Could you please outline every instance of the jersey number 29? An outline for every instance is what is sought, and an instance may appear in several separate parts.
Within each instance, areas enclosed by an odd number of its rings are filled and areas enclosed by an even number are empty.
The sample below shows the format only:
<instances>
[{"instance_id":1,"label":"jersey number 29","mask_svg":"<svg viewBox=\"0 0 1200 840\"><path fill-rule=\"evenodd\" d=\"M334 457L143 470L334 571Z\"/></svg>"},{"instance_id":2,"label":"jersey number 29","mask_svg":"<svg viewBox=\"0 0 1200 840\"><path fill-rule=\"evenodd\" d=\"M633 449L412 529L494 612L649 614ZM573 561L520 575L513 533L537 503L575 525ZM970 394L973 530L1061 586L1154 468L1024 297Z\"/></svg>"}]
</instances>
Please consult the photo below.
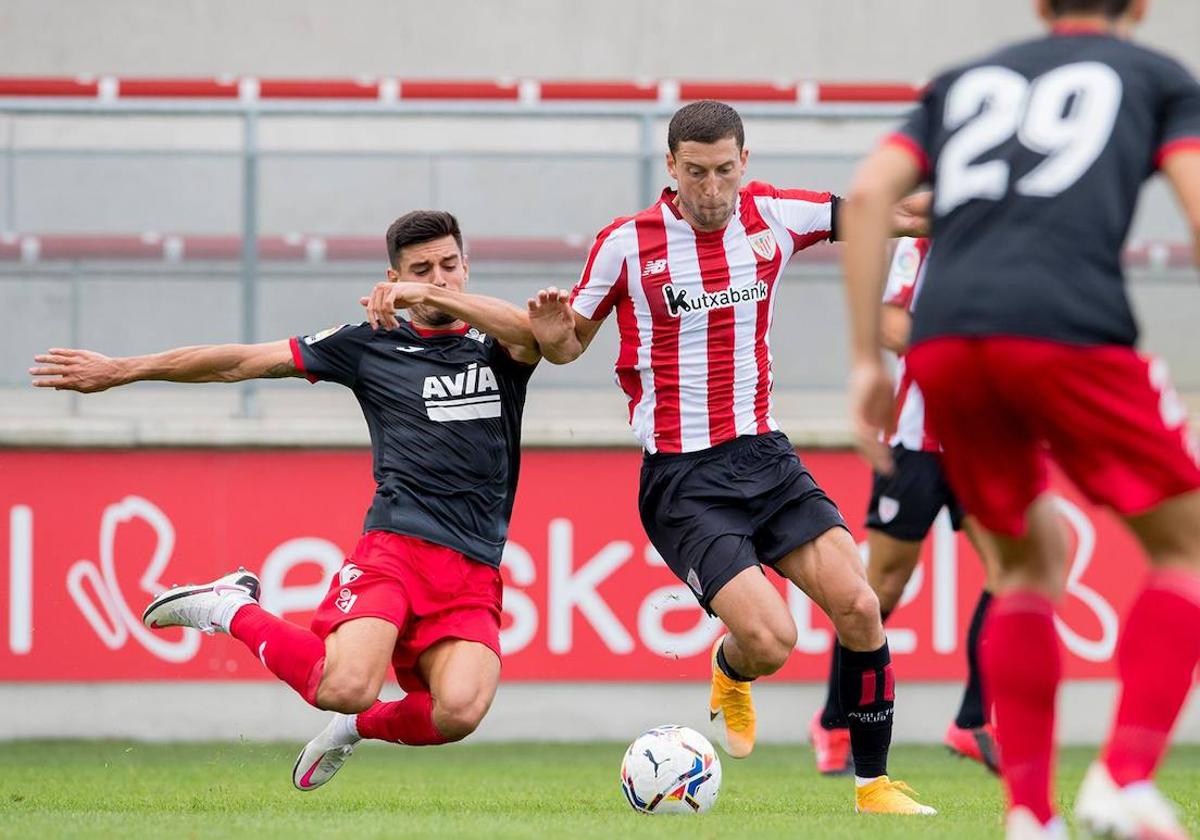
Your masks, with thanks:
<instances>
[{"instance_id":1,"label":"jersey number 29","mask_svg":"<svg viewBox=\"0 0 1200 840\"><path fill-rule=\"evenodd\" d=\"M973 68L957 79L948 91L943 118L946 130L953 133L939 158L935 213L942 217L973 198L997 200L1007 195L1011 174L1011 164L1003 158L977 163L978 159L1015 136L1023 146L1047 157L1013 185L1018 194L1039 197L1053 197L1073 185L1095 162L1109 142L1122 99L1123 87L1120 76L1110 67L1098 62L1083 62L1060 66L1030 81L1014 71L998 65Z\"/></svg>"}]
</instances>

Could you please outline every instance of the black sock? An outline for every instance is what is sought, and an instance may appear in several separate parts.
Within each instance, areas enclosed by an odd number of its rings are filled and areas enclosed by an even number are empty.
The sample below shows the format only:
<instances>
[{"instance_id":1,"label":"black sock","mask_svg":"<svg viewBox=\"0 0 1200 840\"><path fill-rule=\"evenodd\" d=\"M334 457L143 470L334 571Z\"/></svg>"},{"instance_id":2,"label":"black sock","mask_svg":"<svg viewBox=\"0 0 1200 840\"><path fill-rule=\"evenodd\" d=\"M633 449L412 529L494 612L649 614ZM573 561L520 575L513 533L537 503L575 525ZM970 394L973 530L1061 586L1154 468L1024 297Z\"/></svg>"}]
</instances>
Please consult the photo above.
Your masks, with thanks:
<instances>
[{"instance_id":1,"label":"black sock","mask_svg":"<svg viewBox=\"0 0 1200 840\"><path fill-rule=\"evenodd\" d=\"M754 679L743 676L731 667L725 656L723 647L724 641L721 644L717 649L716 660L718 668L727 676L731 679L740 682L749 682Z\"/></svg>"},{"instance_id":2,"label":"black sock","mask_svg":"<svg viewBox=\"0 0 1200 840\"><path fill-rule=\"evenodd\" d=\"M967 637L967 656L969 672L966 686L955 722L958 727L966 729L982 727L986 721L979 665L979 644L982 628L988 607L992 599L992 594L985 589L981 594L973 613Z\"/></svg>"},{"instance_id":3,"label":"black sock","mask_svg":"<svg viewBox=\"0 0 1200 840\"><path fill-rule=\"evenodd\" d=\"M826 702L821 715L820 724L826 730L844 728L848 725L843 714L839 694L840 656L841 647L836 639L831 653Z\"/></svg>"},{"instance_id":4,"label":"black sock","mask_svg":"<svg viewBox=\"0 0 1200 840\"><path fill-rule=\"evenodd\" d=\"M847 728L848 724L842 709L839 688L840 662L840 654L841 646L835 637L835 642L832 649L826 701L820 720L820 725L827 730ZM885 622L890 615L892 610L881 610L881 622Z\"/></svg>"},{"instance_id":5,"label":"black sock","mask_svg":"<svg viewBox=\"0 0 1200 840\"><path fill-rule=\"evenodd\" d=\"M894 678L887 641L876 651L858 652L841 647L839 684L841 704L849 726L852 752L856 775L865 779L887 774L887 759L892 736L894 697Z\"/></svg>"}]
</instances>

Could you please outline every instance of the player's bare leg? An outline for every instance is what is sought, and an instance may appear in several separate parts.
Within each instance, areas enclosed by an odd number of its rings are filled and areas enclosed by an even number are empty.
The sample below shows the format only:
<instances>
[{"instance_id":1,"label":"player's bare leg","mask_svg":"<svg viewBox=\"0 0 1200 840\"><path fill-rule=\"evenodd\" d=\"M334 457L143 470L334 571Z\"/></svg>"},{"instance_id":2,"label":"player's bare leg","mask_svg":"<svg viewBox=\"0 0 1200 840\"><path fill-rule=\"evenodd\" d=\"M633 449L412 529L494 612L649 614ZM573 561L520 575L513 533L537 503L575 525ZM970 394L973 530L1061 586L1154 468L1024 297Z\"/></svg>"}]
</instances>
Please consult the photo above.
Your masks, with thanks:
<instances>
[{"instance_id":1,"label":"player's bare leg","mask_svg":"<svg viewBox=\"0 0 1200 840\"><path fill-rule=\"evenodd\" d=\"M710 607L729 629L728 633L717 640L713 648L712 687L710 698L710 719L717 724L720 738L727 753L733 758L743 758L752 751L755 741L755 714L750 691L750 682L757 677L772 674L786 662L798 638L795 625L784 599L758 566L743 570L722 587L712 599Z\"/></svg>"},{"instance_id":2,"label":"player's bare leg","mask_svg":"<svg viewBox=\"0 0 1200 840\"><path fill-rule=\"evenodd\" d=\"M1200 657L1200 491L1167 500L1148 512L1125 520L1149 556L1152 569L1126 620L1118 653L1118 670L1123 688L1116 716L1100 760L1089 771L1076 803L1077 818L1092 831L1118 837L1185 838L1174 808L1153 785L1153 776L1168 746L1170 733L1190 690L1193 674Z\"/></svg>"},{"instance_id":3,"label":"player's bare leg","mask_svg":"<svg viewBox=\"0 0 1200 840\"><path fill-rule=\"evenodd\" d=\"M367 710L376 702L388 673L399 630L393 623L379 618L365 617L348 621L340 625L326 637L324 669L316 690L315 699L317 707L337 712L325 729L302 749L293 768L293 784L298 790L311 792L333 778L353 752L360 736L356 727L356 714Z\"/></svg>"},{"instance_id":4,"label":"player's bare leg","mask_svg":"<svg viewBox=\"0 0 1200 840\"><path fill-rule=\"evenodd\" d=\"M378 689L368 708L356 714L337 714L327 727L302 750L293 772L293 783L299 790L310 791L326 783L336 774L362 738L371 738L415 746L441 744L461 740L475 730L490 707L499 681L500 661L493 651L482 643L448 638L433 645L420 656L418 670L429 688L425 691L412 691L399 701L383 702L378 700ZM394 636L382 669L386 675L395 641ZM381 651L383 639L381 634L370 639ZM352 651L347 638L342 638L342 651ZM364 628L364 635L371 632L371 628Z\"/></svg>"},{"instance_id":5,"label":"player's bare leg","mask_svg":"<svg viewBox=\"0 0 1200 840\"><path fill-rule=\"evenodd\" d=\"M922 541L899 540L873 528L867 530L868 558L866 569L867 581L879 600L881 615L890 614L898 605L901 597L919 561Z\"/></svg>"},{"instance_id":6,"label":"player's bare leg","mask_svg":"<svg viewBox=\"0 0 1200 840\"><path fill-rule=\"evenodd\" d=\"M456 639L447 639L430 647L420 658L419 667L430 687L433 724L448 742L461 740L475 731L490 708L498 686L501 664L495 652L482 643Z\"/></svg>"},{"instance_id":7,"label":"player's bare leg","mask_svg":"<svg viewBox=\"0 0 1200 840\"><path fill-rule=\"evenodd\" d=\"M349 714L365 711L376 701L388 675L391 657L398 637L398 628L389 621L380 618L366 617L348 621L340 625L325 638L326 654L325 666L317 691L316 699L319 708Z\"/></svg>"},{"instance_id":8,"label":"player's bare leg","mask_svg":"<svg viewBox=\"0 0 1200 840\"><path fill-rule=\"evenodd\" d=\"M778 571L802 589L830 617L837 633L841 660L839 686L843 709L850 724L851 745L856 767L856 808L859 812L936 815L935 809L917 803L904 783L891 781L887 775L887 756L890 745L894 699L894 681L877 599L867 580L854 540L848 532L835 526L775 564Z\"/></svg>"},{"instance_id":9,"label":"player's bare leg","mask_svg":"<svg viewBox=\"0 0 1200 840\"><path fill-rule=\"evenodd\" d=\"M1043 493L1027 508L1025 536L1018 537L993 535L999 561L997 592L985 625L986 645L983 650L983 672L992 697L1000 752L1003 757L1002 774L1010 801L1009 821L1013 825L1035 824L1057 832L1062 824L1053 810L1051 785L1054 762L1055 699L1061 675L1060 644L1053 620L1054 605L1061 593L1066 559L1066 538L1052 496Z\"/></svg>"}]
</instances>

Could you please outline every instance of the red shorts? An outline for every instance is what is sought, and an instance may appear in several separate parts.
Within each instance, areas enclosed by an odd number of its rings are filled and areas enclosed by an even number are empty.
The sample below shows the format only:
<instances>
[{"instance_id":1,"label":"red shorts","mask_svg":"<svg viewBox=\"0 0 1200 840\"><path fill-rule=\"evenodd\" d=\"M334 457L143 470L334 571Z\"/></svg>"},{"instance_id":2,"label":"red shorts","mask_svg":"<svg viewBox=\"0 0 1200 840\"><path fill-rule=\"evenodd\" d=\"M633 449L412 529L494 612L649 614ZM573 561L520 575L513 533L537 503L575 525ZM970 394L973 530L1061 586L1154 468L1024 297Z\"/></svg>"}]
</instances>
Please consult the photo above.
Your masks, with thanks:
<instances>
[{"instance_id":1,"label":"red shorts","mask_svg":"<svg viewBox=\"0 0 1200 840\"><path fill-rule=\"evenodd\" d=\"M925 397L928 424L943 445L946 474L962 505L988 529L1009 536L1024 535L1026 509L1048 486L1047 459L1050 455L1088 498L1127 516L1143 513L1167 499L1200 488L1200 468L1185 409L1170 384L1164 363L1122 346L1082 347L1035 339L1008 337L966 338L947 337L917 344L906 357L906 364Z\"/></svg>"},{"instance_id":2,"label":"red shorts","mask_svg":"<svg viewBox=\"0 0 1200 840\"><path fill-rule=\"evenodd\" d=\"M429 688L417 667L418 658L430 646L443 639L460 639L482 643L500 656L499 638L501 614L502 586L499 569L472 560L457 551L416 538L382 531L370 531L363 535L352 554L331 581L330 588L312 620L311 630L323 639L343 623L367 616L391 621L400 631L391 662L399 684L406 692Z\"/></svg>"}]
</instances>

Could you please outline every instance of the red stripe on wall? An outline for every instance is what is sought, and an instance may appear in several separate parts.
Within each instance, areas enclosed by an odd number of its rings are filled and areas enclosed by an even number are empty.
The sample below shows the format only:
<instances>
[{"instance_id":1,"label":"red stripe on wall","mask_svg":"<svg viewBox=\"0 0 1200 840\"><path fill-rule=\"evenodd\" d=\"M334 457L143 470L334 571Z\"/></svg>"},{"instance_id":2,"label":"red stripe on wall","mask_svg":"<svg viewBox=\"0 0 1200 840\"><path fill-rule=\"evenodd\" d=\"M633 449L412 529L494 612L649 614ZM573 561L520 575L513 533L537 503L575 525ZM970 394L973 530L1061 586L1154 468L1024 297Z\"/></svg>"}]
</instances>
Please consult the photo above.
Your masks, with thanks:
<instances>
[{"instance_id":1,"label":"red stripe on wall","mask_svg":"<svg viewBox=\"0 0 1200 840\"><path fill-rule=\"evenodd\" d=\"M687 100L714 99L724 101L760 101L795 102L797 98L797 86L793 84L778 85L769 83L737 82L680 82L679 99Z\"/></svg>"},{"instance_id":2,"label":"red stripe on wall","mask_svg":"<svg viewBox=\"0 0 1200 840\"><path fill-rule=\"evenodd\" d=\"M262 79L259 83L259 96L264 99L281 98L328 99L376 99L379 94L377 82L365 83L353 80L319 79Z\"/></svg>"},{"instance_id":3,"label":"red stripe on wall","mask_svg":"<svg viewBox=\"0 0 1200 840\"><path fill-rule=\"evenodd\" d=\"M656 100L658 96L658 84L642 84L631 82L593 82L543 81L540 85L540 99L545 100L610 100L637 101Z\"/></svg>"},{"instance_id":4,"label":"red stripe on wall","mask_svg":"<svg viewBox=\"0 0 1200 840\"><path fill-rule=\"evenodd\" d=\"M119 96L123 98L128 97L139 98L143 97L154 98L166 96L184 98L221 98L230 99L239 97L239 87L237 81L222 81L214 79L131 78L119 79Z\"/></svg>"},{"instance_id":5,"label":"red stripe on wall","mask_svg":"<svg viewBox=\"0 0 1200 840\"><path fill-rule=\"evenodd\" d=\"M404 80L400 81L400 99L453 99L518 100L518 89L515 84L486 81L455 81Z\"/></svg>"}]
</instances>

